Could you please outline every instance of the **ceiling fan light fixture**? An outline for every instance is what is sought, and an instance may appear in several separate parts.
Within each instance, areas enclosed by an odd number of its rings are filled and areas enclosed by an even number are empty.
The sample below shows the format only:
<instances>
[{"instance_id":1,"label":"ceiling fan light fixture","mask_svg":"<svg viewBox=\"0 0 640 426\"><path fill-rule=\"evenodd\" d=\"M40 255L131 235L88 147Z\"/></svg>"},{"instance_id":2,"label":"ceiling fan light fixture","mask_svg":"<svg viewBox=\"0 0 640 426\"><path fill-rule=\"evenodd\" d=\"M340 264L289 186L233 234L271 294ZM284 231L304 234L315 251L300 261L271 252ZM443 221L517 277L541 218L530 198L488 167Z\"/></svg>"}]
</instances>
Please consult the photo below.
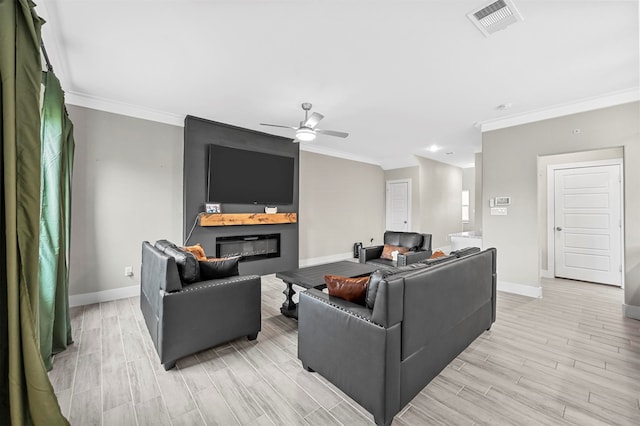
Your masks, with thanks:
<instances>
[{"instance_id":1,"label":"ceiling fan light fixture","mask_svg":"<svg viewBox=\"0 0 640 426\"><path fill-rule=\"evenodd\" d=\"M307 142L312 141L316 138L316 134L314 130L308 128L302 127L303 128L299 128L296 132L296 138L301 141L303 142Z\"/></svg>"}]
</instances>

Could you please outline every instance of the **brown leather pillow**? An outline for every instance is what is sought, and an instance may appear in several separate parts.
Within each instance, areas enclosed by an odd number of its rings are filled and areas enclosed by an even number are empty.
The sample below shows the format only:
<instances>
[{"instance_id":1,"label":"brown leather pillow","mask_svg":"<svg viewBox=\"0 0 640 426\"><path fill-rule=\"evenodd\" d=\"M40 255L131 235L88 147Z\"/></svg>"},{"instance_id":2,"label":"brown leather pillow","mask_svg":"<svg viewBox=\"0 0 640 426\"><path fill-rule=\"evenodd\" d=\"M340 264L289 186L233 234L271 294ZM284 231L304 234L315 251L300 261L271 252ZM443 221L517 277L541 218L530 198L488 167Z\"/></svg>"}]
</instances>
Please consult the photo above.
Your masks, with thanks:
<instances>
[{"instance_id":1,"label":"brown leather pillow","mask_svg":"<svg viewBox=\"0 0 640 426\"><path fill-rule=\"evenodd\" d=\"M393 260L392 253L394 251L398 251L398 254L403 254L407 253L410 249L405 247L400 246L396 246L388 244L384 244L383 252L382 253L381 258L384 259Z\"/></svg>"},{"instance_id":2,"label":"brown leather pillow","mask_svg":"<svg viewBox=\"0 0 640 426\"><path fill-rule=\"evenodd\" d=\"M370 276L352 278L332 275L325 275L324 278L328 291L329 295L341 298L345 300L364 305L366 292L370 280Z\"/></svg>"},{"instance_id":3,"label":"brown leather pillow","mask_svg":"<svg viewBox=\"0 0 640 426\"><path fill-rule=\"evenodd\" d=\"M202 247L199 243L194 245L180 248L183 249L181 250L187 251L194 254L194 255L198 261L205 260L207 259L206 255Z\"/></svg>"},{"instance_id":4,"label":"brown leather pillow","mask_svg":"<svg viewBox=\"0 0 640 426\"><path fill-rule=\"evenodd\" d=\"M435 250L430 257L430 259L434 259L442 257L447 255L441 250Z\"/></svg>"}]
</instances>

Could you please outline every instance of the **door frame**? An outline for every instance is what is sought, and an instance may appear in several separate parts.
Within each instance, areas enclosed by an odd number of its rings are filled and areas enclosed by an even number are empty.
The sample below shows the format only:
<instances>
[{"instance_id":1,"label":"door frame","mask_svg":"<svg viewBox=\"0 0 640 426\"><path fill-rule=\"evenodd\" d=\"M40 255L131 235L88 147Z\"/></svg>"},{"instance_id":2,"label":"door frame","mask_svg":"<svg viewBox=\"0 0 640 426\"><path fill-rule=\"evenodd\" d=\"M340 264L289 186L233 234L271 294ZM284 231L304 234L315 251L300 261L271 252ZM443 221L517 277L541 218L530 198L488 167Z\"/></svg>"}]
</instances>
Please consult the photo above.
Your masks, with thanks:
<instances>
[{"instance_id":1,"label":"door frame","mask_svg":"<svg viewBox=\"0 0 640 426\"><path fill-rule=\"evenodd\" d=\"M408 232L412 230L412 178L406 178L402 179L386 180L385 191L385 230L387 230L388 224L388 219L390 215L390 206L389 202L390 184L401 183L407 183L407 226Z\"/></svg>"},{"instance_id":2,"label":"door frame","mask_svg":"<svg viewBox=\"0 0 640 426\"><path fill-rule=\"evenodd\" d=\"M622 158L613 159L559 164L552 164L547 166L547 275L551 278L555 277L555 232L554 228L555 220L555 171L563 169L588 168L588 167L616 165L620 166L620 190L621 232L620 244L621 262L622 269L621 274L621 288L624 288L625 280L625 266L624 231L625 221L624 198L624 166Z\"/></svg>"}]
</instances>

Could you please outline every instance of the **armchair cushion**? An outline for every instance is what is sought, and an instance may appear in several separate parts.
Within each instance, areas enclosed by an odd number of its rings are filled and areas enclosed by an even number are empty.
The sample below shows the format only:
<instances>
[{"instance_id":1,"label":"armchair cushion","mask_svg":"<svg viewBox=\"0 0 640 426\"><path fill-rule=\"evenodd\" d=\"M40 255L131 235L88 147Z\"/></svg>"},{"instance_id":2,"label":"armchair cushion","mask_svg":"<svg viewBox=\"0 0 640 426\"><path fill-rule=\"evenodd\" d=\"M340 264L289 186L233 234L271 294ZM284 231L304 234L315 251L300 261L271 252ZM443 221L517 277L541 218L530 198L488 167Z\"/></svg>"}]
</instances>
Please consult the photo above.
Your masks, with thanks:
<instances>
[{"instance_id":1,"label":"armchair cushion","mask_svg":"<svg viewBox=\"0 0 640 426\"><path fill-rule=\"evenodd\" d=\"M404 232L386 231L384 235L384 243L392 245L405 247L411 250L416 250L422 248L423 244L423 235L419 233L413 232Z\"/></svg>"},{"instance_id":2,"label":"armchair cushion","mask_svg":"<svg viewBox=\"0 0 640 426\"><path fill-rule=\"evenodd\" d=\"M338 297L345 300L363 305L365 304L365 297L370 278L369 276L352 278L333 275L325 275L324 278L330 296Z\"/></svg>"},{"instance_id":3,"label":"armchair cushion","mask_svg":"<svg viewBox=\"0 0 640 426\"><path fill-rule=\"evenodd\" d=\"M212 258L199 261L200 277L203 280L208 280L239 275L238 268L238 263L241 256L234 256L236 257L222 258Z\"/></svg>"},{"instance_id":4,"label":"armchair cushion","mask_svg":"<svg viewBox=\"0 0 640 426\"><path fill-rule=\"evenodd\" d=\"M194 254L180 249L175 246L168 246L164 248L164 253L174 258L178 268L179 275L183 283L192 283L200 280L200 270L198 262Z\"/></svg>"},{"instance_id":5,"label":"armchair cushion","mask_svg":"<svg viewBox=\"0 0 640 426\"><path fill-rule=\"evenodd\" d=\"M397 251L399 255L400 254L404 254L408 252L409 248L401 246L397 246L389 244L384 244L383 250L381 255L380 257L384 259L390 260L394 260L393 257L392 252Z\"/></svg>"}]
</instances>

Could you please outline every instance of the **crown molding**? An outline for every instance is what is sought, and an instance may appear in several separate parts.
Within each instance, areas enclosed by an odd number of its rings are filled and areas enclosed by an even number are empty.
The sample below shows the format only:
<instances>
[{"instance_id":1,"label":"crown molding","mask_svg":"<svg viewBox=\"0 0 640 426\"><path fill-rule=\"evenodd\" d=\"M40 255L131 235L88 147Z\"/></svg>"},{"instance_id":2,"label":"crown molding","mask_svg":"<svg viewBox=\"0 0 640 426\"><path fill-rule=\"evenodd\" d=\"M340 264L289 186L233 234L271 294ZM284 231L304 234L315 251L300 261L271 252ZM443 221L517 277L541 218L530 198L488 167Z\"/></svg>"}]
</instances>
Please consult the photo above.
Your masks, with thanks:
<instances>
[{"instance_id":1,"label":"crown molding","mask_svg":"<svg viewBox=\"0 0 640 426\"><path fill-rule=\"evenodd\" d=\"M161 111L135 105L103 98L72 92L65 92L65 100L67 104L89 108L98 110L161 123L184 127L184 122L185 116Z\"/></svg>"},{"instance_id":2,"label":"crown molding","mask_svg":"<svg viewBox=\"0 0 640 426\"><path fill-rule=\"evenodd\" d=\"M480 130L485 132L545 120L578 113L624 104L634 102L640 100L640 87L626 90L615 92L602 96L582 99L583 100L553 106L521 114L518 114L494 120L490 120L478 123Z\"/></svg>"},{"instance_id":3,"label":"crown molding","mask_svg":"<svg viewBox=\"0 0 640 426\"><path fill-rule=\"evenodd\" d=\"M302 151L314 153L329 156L340 158L348 160L366 163L374 165L380 166L380 162L370 158L366 157L338 151L316 145L313 145L304 143L300 143L300 150Z\"/></svg>"}]
</instances>

